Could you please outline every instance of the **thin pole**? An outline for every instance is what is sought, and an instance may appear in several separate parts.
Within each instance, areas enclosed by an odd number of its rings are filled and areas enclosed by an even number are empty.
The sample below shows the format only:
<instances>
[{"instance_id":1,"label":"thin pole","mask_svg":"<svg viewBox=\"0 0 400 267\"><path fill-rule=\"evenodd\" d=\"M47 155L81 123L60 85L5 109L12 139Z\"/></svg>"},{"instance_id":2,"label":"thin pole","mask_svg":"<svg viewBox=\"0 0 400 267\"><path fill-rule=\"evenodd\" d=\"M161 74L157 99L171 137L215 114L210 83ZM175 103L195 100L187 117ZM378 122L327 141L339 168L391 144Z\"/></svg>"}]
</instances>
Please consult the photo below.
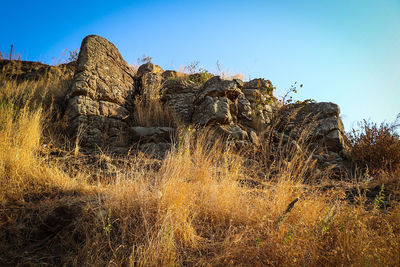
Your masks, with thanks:
<instances>
[{"instance_id":1,"label":"thin pole","mask_svg":"<svg viewBox=\"0 0 400 267\"><path fill-rule=\"evenodd\" d=\"M12 60L13 44L11 44L10 55L9 61L10 60Z\"/></svg>"}]
</instances>

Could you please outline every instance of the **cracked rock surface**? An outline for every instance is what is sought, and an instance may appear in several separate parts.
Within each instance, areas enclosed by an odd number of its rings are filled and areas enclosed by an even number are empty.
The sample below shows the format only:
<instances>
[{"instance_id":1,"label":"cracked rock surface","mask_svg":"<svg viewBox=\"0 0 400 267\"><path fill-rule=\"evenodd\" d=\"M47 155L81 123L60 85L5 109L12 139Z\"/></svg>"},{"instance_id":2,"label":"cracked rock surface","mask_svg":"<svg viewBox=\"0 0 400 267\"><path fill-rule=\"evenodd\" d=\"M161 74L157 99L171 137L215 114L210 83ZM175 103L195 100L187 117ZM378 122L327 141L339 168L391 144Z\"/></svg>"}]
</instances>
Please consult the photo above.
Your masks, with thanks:
<instances>
[{"instance_id":1,"label":"cracked rock surface","mask_svg":"<svg viewBox=\"0 0 400 267\"><path fill-rule=\"evenodd\" d=\"M66 113L66 118L69 123L68 129L71 135L78 138L83 146L92 148L110 146L127 146L128 135L127 132L128 126L124 120L129 116L128 110L132 103L132 96L135 92L134 81L134 70L124 60L115 46L110 42L100 36L90 35L85 38L82 43L72 84L71 89L67 97L68 101Z\"/></svg>"}]
</instances>

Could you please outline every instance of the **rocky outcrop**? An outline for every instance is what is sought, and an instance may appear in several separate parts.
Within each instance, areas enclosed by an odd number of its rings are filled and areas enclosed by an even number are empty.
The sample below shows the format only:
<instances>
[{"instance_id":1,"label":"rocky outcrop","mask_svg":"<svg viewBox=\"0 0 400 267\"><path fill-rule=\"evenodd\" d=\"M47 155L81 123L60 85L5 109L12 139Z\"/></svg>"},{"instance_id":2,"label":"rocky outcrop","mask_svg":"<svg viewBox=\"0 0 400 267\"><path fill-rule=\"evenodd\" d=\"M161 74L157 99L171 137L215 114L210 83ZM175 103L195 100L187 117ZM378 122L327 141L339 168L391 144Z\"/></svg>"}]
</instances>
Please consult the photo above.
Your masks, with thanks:
<instances>
[{"instance_id":1,"label":"rocky outcrop","mask_svg":"<svg viewBox=\"0 0 400 267\"><path fill-rule=\"evenodd\" d=\"M65 80L70 79L73 77L75 70L75 61L67 64L61 64L56 66L52 66L48 65L38 62L27 61L11 60L0 59L0 73L2 74L2 78L6 78L11 79L17 82L46 80L53 81L61 79Z\"/></svg>"},{"instance_id":2,"label":"rocky outcrop","mask_svg":"<svg viewBox=\"0 0 400 267\"><path fill-rule=\"evenodd\" d=\"M208 129L215 133L211 141L221 137L235 148L250 148L253 152L265 145L279 149L279 145L290 145L295 151L304 152L306 148L311 152L321 168L332 168L339 173L344 173L348 170L346 141L339 107L333 103L308 103L284 105L273 96L273 85L269 80L255 79L245 82L238 79L226 80L208 73L185 74L169 70L164 71L161 67L149 62L140 66L136 72L124 60L115 46L100 36L90 35L83 40L77 62L55 66L50 66L35 62L0 60L1 75L16 82L66 79L71 85L65 98L64 91L59 99L67 103L64 115L70 135L78 141L80 147L91 153L98 149L121 153L135 149L162 158L178 138L181 131L177 129L180 125L184 129L191 128ZM300 146L298 140L302 140L309 144L307 148ZM60 111L64 111L64 103Z\"/></svg>"},{"instance_id":3,"label":"rocky outcrop","mask_svg":"<svg viewBox=\"0 0 400 267\"><path fill-rule=\"evenodd\" d=\"M155 124L148 127L142 125L135 125L135 119L130 118L143 106L135 106L134 97L140 97L145 101L159 99L160 110L173 113L179 123L187 126L210 129L238 147L258 147L266 139L261 136L262 129L273 128L274 136L271 140L278 143L283 136L286 143L294 144L301 149L294 140L303 135L311 144L309 148L317 154L315 158L323 163L345 167L343 158L346 150L343 125L339 116L339 107L332 103L311 103L303 106L299 105L283 106L272 94L274 88L270 80L256 79L246 82L237 79L225 80L217 76L207 75L206 80L204 74L188 75L173 71L165 71L160 67L149 62L140 66L136 74L123 59L115 46L100 36L88 36L83 40L71 89L68 98L68 106L66 114L70 133L80 138L81 146L92 148L98 147L121 148L133 148L162 157L170 147L177 131L173 126L159 125Z\"/></svg>"},{"instance_id":4,"label":"rocky outcrop","mask_svg":"<svg viewBox=\"0 0 400 267\"><path fill-rule=\"evenodd\" d=\"M129 135L128 126L124 120L129 117L129 110L133 106L132 96L135 92L135 77L133 69L124 61L117 48L111 43L102 37L92 35L86 37L82 42L72 86L67 98L68 104L66 114L66 118L69 124L68 130L74 136L80 139L81 146L90 148L119 147L124 147L128 146Z\"/></svg>"}]
</instances>

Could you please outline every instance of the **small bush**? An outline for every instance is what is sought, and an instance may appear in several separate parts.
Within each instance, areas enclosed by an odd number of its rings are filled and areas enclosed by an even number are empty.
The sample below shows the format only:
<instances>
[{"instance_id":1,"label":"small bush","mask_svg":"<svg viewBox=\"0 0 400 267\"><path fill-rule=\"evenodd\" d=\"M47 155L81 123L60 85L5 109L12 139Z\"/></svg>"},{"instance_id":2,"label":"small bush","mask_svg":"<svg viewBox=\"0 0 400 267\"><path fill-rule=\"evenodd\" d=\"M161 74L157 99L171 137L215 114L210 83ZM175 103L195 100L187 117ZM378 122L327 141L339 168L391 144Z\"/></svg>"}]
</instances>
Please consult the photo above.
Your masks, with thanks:
<instances>
[{"instance_id":1,"label":"small bush","mask_svg":"<svg viewBox=\"0 0 400 267\"><path fill-rule=\"evenodd\" d=\"M200 62L198 61L194 61L184 67L183 72L188 74L187 78L187 81L196 83L201 85L205 83L206 81L212 77L214 75L204 68L200 67L199 66Z\"/></svg>"},{"instance_id":2,"label":"small bush","mask_svg":"<svg viewBox=\"0 0 400 267\"><path fill-rule=\"evenodd\" d=\"M74 49L76 50L68 51L68 54L69 52L68 58L67 58L65 63L74 62L72 61L77 61L79 54L79 53L78 49Z\"/></svg>"},{"instance_id":3,"label":"small bush","mask_svg":"<svg viewBox=\"0 0 400 267\"><path fill-rule=\"evenodd\" d=\"M351 146L351 157L356 165L364 170L367 169L373 172L382 171L394 172L400 168L400 137L394 130L399 125L383 123L378 126L376 123L367 122L365 119L361 124L360 130L353 130L348 136Z\"/></svg>"},{"instance_id":4,"label":"small bush","mask_svg":"<svg viewBox=\"0 0 400 267\"><path fill-rule=\"evenodd\" d=\"M210 79L210 78L214 76L206 70L201 68L199 73L197 73L189 75L188 80L189 81L202 85L203 84Z\"/></svg>"},{"instance_id":5,"label":"small bush","mask_svg":"<svg viewBox=\"0 0 400 267\"><path fill-rule=\"evenodd\" d=\"M143 56L137 58L137 64L140 65L144 64L151 63L151 62L153 58L149 56L148 56L145 54L141 55Z\"/></svg>"}]
</instances>

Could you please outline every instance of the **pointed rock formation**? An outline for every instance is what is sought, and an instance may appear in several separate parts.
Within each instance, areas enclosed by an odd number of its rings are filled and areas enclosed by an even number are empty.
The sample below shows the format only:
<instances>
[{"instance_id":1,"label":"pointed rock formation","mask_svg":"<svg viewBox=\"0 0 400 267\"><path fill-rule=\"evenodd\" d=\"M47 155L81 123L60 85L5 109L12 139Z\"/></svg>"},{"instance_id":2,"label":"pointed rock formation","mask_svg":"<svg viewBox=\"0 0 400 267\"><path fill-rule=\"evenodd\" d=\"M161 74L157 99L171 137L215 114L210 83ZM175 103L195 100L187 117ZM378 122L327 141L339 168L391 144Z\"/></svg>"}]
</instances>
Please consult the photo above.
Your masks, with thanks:
<instances>
[{"instance_id":1,"label":"pointed rock formation","mask_svg":"<svg viewBox=\"0 0 400 267\"><path fill-rule=\"evenodd\" d=\"M99 36L91 35L85 38L82 42L72 86L68 96L68 104L65 117L69 123L69 132L74 136L79 139L81 145L88 148L123 147L128 145L127 126L125 120L129 115L129 109L132 105L132 96L135 92L134 71L124 60L115 46L107 40Z\"/></svg>"}]
</instances>

